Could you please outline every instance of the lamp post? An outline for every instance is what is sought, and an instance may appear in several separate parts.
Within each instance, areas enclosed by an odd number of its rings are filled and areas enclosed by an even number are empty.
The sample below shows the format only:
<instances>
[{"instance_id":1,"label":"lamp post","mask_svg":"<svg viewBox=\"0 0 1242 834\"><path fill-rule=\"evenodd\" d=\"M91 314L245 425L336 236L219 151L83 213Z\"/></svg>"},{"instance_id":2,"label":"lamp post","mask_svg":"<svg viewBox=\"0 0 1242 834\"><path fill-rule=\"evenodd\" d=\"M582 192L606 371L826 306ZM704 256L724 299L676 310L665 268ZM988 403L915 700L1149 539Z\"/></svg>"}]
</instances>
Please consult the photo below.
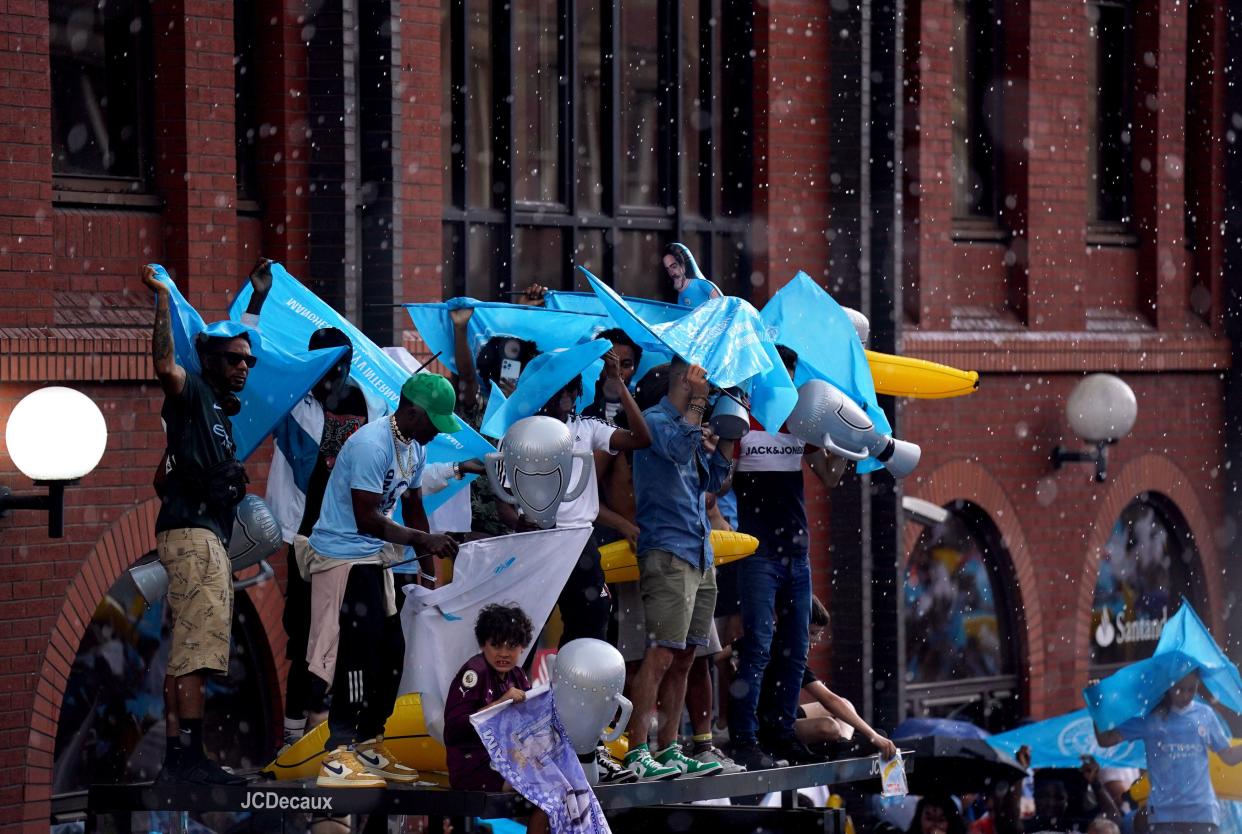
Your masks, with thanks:
<instances>
[{"instance_id":1,"label":"lamp post","mask_svg":"<svg viewBox=\"0 0 1242 834\"><path fill-rule=\"evenodd\" d=\"M1072 451L1060 446L1054 448L1051 457L1054 468L1059 469L1064 463L1095 463L1095 480L1102 483L1107 477L1107 446L1114 444L1130 432L1137 418L1137 399L1132 389L1120 378L1110 374L1098 373L1085 376L1073 389L1066 403L1066 417L1075 434L1095 447L1084 451Z\"/></svg>"},{"instance_id":2,"label":"lamp post","mask_svg":"<svg viewBox=\"0 0 1242 834\"><path fill-rule=\"evenodd\" d=\"M107 429L102 413L89 397L73 389L53 386L34 391L22 399L14 409L8 421L5 433L6 446L14 465L37 485L47 487L47 494L14 495L8 487L0 486L0 518L10 510L42 510L48 512L48 535L52 538L63 537L64 503L64 488L88 474L96 467L106 447Z\"/></svg>"}]
</instances>

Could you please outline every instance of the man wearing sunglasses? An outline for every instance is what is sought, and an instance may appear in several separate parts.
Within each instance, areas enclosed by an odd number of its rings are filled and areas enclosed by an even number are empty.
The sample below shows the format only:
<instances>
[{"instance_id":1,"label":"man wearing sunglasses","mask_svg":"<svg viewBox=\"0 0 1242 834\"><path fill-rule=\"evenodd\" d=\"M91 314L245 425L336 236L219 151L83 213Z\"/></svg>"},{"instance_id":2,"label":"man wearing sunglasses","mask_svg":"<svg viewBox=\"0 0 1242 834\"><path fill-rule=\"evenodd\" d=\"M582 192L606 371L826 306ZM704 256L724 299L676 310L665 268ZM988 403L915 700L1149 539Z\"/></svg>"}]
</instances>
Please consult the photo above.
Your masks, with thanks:
<instances>
[{"instance_id":1,"label":"man wearing sunglasses","mask_svg":"<svg viewBox=\"0 0 1242 834\"><path fill-rule=\"evenodd\" d=\"M159 779L225 785L245 782L206 757L203 745L204 702L207 675L228 672L233 600L232 572L227 550L236 506L245 495L246 473L236 458L230 418L241 409L237 394L244 389L250 369L256 364L246 329L231 322L217 322L198 335L195 345L202 371L189 372L177 363L173 339L169 289L148 265L143 271L143 283L156 293L156 310L152 341L152 361L165 397L161 414L167 437L166 450L154 483L162 505L156 521L157 551L169 577L168 600L172 623L172 644L164 686L166 717L166 757Z\"/></svg>"}]
</instances>

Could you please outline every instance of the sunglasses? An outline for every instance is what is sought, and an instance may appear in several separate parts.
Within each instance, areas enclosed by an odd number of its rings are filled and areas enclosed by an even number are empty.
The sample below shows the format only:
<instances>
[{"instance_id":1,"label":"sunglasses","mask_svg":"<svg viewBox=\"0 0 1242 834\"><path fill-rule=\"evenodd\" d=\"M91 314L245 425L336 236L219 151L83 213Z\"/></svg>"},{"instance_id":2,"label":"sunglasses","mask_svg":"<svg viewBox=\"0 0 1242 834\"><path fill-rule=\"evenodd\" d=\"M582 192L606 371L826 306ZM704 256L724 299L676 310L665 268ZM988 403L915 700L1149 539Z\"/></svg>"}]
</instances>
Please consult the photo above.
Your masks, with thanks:
<instances>
[{"instance_id":1,"label":"sunglasses","mask_svg":"<svg viewBox=\"0 0 1242 834\"><path fill-rule=\"evenodd\" d=\"M254 368L258 361L257 356L251 354L247 354L231 351L218 351L213 353L214 356L220 357L230 366L234 367L240 364L245 363L248 368Z\"/></svg>"}]
</instances>

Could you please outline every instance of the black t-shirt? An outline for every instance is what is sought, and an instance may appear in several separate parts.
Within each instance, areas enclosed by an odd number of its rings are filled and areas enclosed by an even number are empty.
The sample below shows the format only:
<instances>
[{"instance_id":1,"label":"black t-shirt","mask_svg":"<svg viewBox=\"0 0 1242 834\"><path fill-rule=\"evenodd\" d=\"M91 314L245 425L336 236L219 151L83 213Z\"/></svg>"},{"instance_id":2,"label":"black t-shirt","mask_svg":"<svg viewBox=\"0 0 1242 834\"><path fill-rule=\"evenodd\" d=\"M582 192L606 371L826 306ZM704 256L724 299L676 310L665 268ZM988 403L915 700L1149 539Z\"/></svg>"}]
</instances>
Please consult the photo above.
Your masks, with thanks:
<instances>
[{"instance_id":1,"label":"black t-shirt","mask_svg":"<svg viewBox=\"0 0 1242 834\"><path fill-rule=\"evenodd\" d=\"M732 487L737 496L739 531L756 536L760 541L760 553L770 557L785 555L805 555L809 546L803 488L802 459L805 447L802 441L787 433L769 433L752 423L752 431L739 441L737 449L738 460Z\"/></svg>"},{"instance_id":2,"label":"black t-shirt","mask_svg":"<svg viewBox=\"0 0 1242 834\"><path fill-rule=\"evenodd\" d=\"M299 534L309 536L320 516L324 492L337 456L347 439L367 422L367 408L365 398L358 386L349 384L339 398L331 398L324 405L324 424L318 456L307 487L304 512L299 528Z\"/></svg>"},{"instance_id":3,"label":"black t-shirt","mask_svg":"<svg viewBox=\"0 0 1242 834\"><path fill-rule=\"evenodd\" d=\"M156 521L156 532L184 528L203 528L215 532L226 544L231 536L234 514L233 508L214 511L207 506L201 487L201 475L197 475L224 461L234 459L236 447L233 440L231 422L222 409L219 396L199 374L187 372L184 387L178 396L166 396L161 413L167 436L167 477L164 484L161 508Z\"/></svg>"}]
</instances>

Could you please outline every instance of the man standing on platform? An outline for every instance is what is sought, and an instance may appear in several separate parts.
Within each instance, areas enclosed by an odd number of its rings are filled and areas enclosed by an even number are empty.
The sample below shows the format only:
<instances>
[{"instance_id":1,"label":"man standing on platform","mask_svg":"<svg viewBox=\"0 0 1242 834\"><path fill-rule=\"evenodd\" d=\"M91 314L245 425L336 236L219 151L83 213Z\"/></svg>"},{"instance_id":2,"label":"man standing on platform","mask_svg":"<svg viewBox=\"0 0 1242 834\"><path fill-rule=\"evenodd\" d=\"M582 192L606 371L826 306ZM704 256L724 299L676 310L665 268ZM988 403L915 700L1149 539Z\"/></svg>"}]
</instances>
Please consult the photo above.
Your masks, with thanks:
<instances>
[{"instance_id":1,"label":"man standing on platform","mask_svg":"<svg viewBox=\"0 0 1242 834\"><path fill-rule=\"evenodd\" d=\"M702 762L683 754L676 740L690 670L696 647L706 645L714 611L716 592L705 493L719 491L729 471L734 442L721 440L701 424L706 411L708 386L704 370L677 357L670 363L669 394L644 414L652 440L650 447L634 453L634 483L637 503L639 584L645 617L648 648L632 687L634 707L629 726L630 749L624 764L644 781L717 774L723 770L719 761ZM661 709L657 751L653 757L647 744L651 715L658 702Z\"/></svg>"},{"instance_id":2,"label":"man standing on platform","mask_svg":"<svg viewBox=\"0 0 1242 834\"><path fill-rule=\"evenodd\" d=\"M216 323L200 334L196 342L202 373L189 373L177 363L172 332L171 292L148 265L143 269L144 284L156 293L156 310L152 341L152 359L165 398L161 413L167 437L166 451L154 483L162 504L156 522L157 552L169 578L168 599L172 624L172 643L164 686L166 717L166 755L159 779L222 785L242 784L247 781L208 759L202 746L206 676L227 673L231 638L233 594L232 571L226 548L233 529L234 509L245 495L246 474L236 457L230 418L241 409L237 393L244 389L250 368L256 364L246 329L228 322Z\"/></svg>"}]
</instances>

